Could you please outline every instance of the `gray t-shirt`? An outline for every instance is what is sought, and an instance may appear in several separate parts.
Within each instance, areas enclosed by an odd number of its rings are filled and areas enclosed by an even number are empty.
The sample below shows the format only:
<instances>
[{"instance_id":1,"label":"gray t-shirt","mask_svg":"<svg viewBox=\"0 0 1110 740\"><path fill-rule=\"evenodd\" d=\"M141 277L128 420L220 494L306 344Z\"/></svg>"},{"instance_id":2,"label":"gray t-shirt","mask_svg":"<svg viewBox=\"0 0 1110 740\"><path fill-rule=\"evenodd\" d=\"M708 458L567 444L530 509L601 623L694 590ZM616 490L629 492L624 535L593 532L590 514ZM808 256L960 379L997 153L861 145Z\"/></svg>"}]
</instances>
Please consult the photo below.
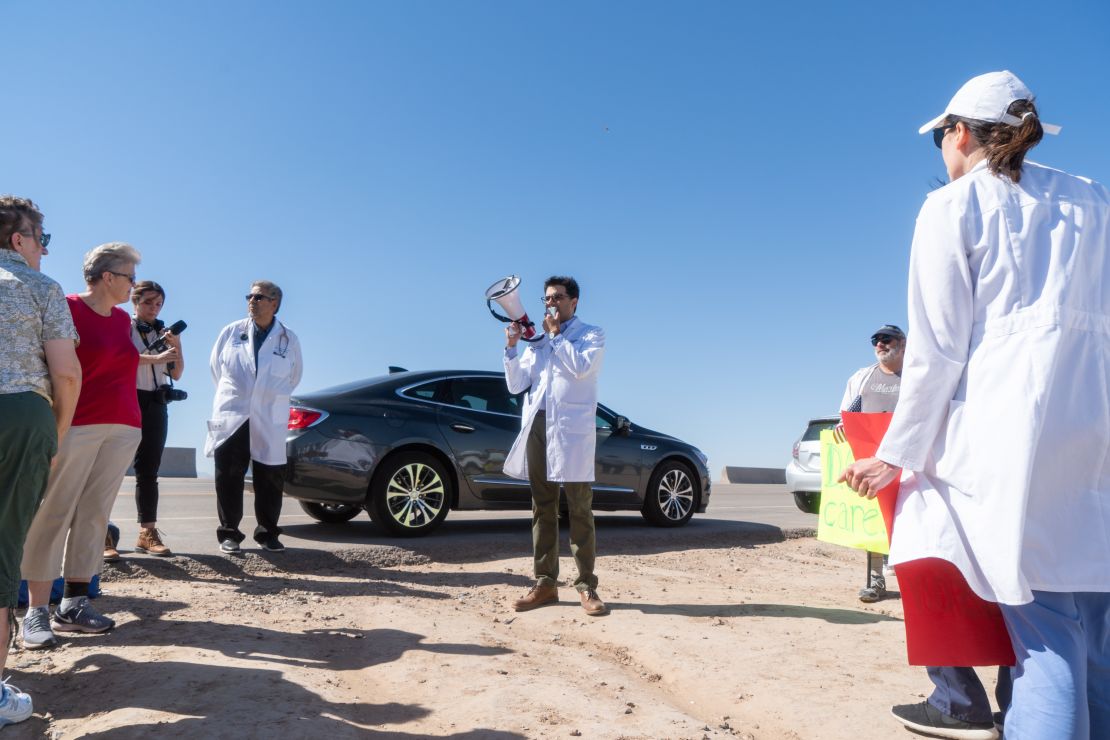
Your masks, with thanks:
<instances>
[{"instance_id":1,"label":"gray t-shirt","mask_svg":"<svg viewBox=\"0 0 1110 740\"><path fill-rule=\"evenodd\" d=\"M894 412L899 396L901 380L900 373L894 374L888 374L882 371L880 367L876 366L864 382L860 391L862 402L862 411L866 413Z\"/></svg>"}]
</instances>

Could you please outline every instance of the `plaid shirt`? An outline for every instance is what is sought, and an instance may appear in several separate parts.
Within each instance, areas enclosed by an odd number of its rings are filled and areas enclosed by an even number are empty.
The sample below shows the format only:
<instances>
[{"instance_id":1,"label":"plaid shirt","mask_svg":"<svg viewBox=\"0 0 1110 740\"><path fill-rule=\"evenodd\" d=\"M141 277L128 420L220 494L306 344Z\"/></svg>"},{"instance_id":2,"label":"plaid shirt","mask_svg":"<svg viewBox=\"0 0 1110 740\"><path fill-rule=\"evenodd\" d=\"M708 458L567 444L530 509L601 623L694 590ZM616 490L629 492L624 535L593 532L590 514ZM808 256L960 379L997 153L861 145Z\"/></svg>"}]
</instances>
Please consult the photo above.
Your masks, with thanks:
<instances>
[{"instance_id":1,"label":"plaid shirt","mask_svg":"<svg viewBox=\"0 0 1110 740\"><path fill-rule=\"evenodd\" d=\"M52 401L52 388L43 344L48 340L61 339L79 340L66 299L60 286L57 282L29 266L24 258L13 250L0 247L0 395L32 391Z\"/></svg>"}]
</instances>

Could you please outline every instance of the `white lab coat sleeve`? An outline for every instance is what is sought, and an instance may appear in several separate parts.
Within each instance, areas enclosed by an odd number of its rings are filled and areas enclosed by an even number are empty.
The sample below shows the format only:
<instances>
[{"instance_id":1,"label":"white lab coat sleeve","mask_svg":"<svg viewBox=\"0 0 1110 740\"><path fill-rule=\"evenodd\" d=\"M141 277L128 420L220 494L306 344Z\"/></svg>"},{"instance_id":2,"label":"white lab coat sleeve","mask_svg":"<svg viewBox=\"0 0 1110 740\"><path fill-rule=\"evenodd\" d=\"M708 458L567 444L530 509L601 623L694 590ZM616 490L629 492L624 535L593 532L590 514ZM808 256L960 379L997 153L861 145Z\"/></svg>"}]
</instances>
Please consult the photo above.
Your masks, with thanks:
<instances>
[{"instance_id":1,"label":"white lab coat sleeve","mask_svg":"<svg viewBox=\"0 0 1110 740\"><path fill-rule=\"evenodd\" d=\"M291 353L294 359L289 381L289 388L290 394L299 384L303 375L303 357L299 338L290 331L291 341Z\"/></svg>"},{"instance_id":2,"label":"white lab coat sleeve","mask_svg":"<svg viewBox=\"0 0 1110 740\"><path fill-rule=\"evenodd\" d=\"M601 360L604 354L605 338L604 330L599 327L592 327L580 337L572 342L568 340L560 334L551 340L553 360L557 362L577 379L581 379L590 374Z\"/></svg>"},{"instance_id":3,"label":"white lab coat sleeve","mask_svg":"<svg viewBox=\"0 0 1110 740\"><path fill-rule=\"evenodd\" d=\"M888 463L912 471L921 471L940 431L948 416L949 407L967 364L973 323L974 285L965 245L962 215L954 205L937 196L927 200L918 217L911 250L908 292L909 335L898 403L888 430L875 456Z\"/></svg>"},{"instance_id":4,"label":"white lab coat sleeve","mask_svg":"<svg viewBox=\"0 0 1110 740\"><path fill-rule=\"evenodd\" d=\"M531 384L531 368L535 360L535 352L521 352L515 347L506 348L503 360L507 387L511 394L521 393L529 388Z\"/></svg>"},{"instance_id":5,"label":"white lab coat sleeve","mask_svg":"<svg viewBox=\"0 0 1110 740\"><path fill-rule=\"evenodd\" d=\"M222 371L220 365L221 356L223 348L230 334L226 327L218 336L211 353L210 358L210 371L214 385L218 386Z\"/></svg>"}]
</instances>

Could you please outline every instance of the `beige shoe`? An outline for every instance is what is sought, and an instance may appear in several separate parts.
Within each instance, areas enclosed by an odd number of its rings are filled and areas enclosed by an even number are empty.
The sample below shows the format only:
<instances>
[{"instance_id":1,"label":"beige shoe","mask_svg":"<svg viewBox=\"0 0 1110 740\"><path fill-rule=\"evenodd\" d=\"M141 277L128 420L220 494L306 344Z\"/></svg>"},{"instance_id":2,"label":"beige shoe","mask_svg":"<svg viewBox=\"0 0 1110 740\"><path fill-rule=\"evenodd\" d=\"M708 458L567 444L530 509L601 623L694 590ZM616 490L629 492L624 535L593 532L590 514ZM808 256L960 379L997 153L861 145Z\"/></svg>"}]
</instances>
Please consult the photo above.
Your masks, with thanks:
<instances>
[{"instance_id":1,"label":"beige shoe","mask_svg":"<svg viewBox=\"0 0 1110 740\"><path fill-rule=\"evenodd\" d=\"M608 613L608 608L600 598L595 590L589 589L590 590L580 592L581 603L583 608L589 616L600 616Z\"/></svg>"},{"instance_id":2,"label":"beige shoe","mask_svg":"<svg viewBox=\"0 0 1110 740\"><path fill-rule=\"evenodd\" d=\"M161 539L159 530L152 528L141 528L135 550L141 552L151 555L161 557L171 556L172 553L169 548L165 546Z\"/></svg>"},{"instance_id":3,"label":"beige shoe","mask_svg":"<svg viewBox=\"0 0 1110 740\"><path fill-rule=\"evenodd\" d=\"M532 587L526 595L514 602L514 610L519 612L531 610L549 603L553 603L558 601L558 594L556 586L548 585L537 585Z\"/></svg>"},{"instance_id":4,"label":"beige shoe","mask_svg":"<svg viewBox=\"0 0 1110 740\"><path fill-rule=\"evenodd\" d=\"M103 555L104 562L113 563L121 561L121 557L112 540L110 532L106 532L106 536Z\"/></svg>"}]
</instances>

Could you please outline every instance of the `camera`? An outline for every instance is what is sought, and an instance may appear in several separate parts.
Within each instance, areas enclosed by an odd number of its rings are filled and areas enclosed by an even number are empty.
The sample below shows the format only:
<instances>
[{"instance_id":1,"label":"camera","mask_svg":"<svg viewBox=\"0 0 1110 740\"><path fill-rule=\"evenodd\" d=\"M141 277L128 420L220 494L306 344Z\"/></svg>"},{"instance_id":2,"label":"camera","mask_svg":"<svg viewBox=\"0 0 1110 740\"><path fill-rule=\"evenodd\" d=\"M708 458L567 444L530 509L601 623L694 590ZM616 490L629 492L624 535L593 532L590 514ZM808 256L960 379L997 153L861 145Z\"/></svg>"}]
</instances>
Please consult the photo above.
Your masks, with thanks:
<instances>
[{"instance_id":1,"label":"camera","mask_svg":"<svg viewBox=\"0 0 1110 740\"><path fill-rule=\"evenodd\" d=\"M140 321L136 321L136 327L140 332L161 331L164 326L162 322L157 320L152 324L148 324ZM158 353L166 350L168 345L164 337L160 337L148 346L148 350ZM169 334L180 335L187 327L186 321L180 320L168 327Z\"/></svg>"},{"instance_id":2,"label":"camera","mask_svg":"<svg viewBox=\"0 0 1110 740\"><path fill-rule=\"evenodd\" d=\"M154 397L157 402L165 405L175 401L182 401L187 399L188 395L186 391L174 387L168 384L162 384L154 392Z\"/></svg>"}]
</instances>

